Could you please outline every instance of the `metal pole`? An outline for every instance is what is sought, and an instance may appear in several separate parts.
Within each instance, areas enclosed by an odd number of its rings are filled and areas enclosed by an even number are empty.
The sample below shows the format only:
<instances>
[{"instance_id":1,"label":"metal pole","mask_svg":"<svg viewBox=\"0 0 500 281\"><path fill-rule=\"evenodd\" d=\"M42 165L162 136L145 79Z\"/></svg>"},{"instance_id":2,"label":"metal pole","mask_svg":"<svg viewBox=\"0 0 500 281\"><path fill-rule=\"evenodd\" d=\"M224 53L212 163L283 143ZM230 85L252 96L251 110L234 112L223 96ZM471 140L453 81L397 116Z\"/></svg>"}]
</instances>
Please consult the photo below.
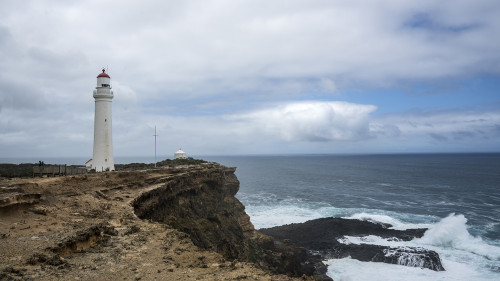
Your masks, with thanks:
<instances>
[{"instance_id":1,"label":"metal pole","mask_svg":"<svg viewBox=\"0 0 500 281\"><path fill-rule=\"evenodd\" d=\"M156 139L158 135L157 136L156 129L156 125L155 127L155 134L153 135L155 138L155 169L157 166L156 151Z\"/></svg>"}]
</instances>

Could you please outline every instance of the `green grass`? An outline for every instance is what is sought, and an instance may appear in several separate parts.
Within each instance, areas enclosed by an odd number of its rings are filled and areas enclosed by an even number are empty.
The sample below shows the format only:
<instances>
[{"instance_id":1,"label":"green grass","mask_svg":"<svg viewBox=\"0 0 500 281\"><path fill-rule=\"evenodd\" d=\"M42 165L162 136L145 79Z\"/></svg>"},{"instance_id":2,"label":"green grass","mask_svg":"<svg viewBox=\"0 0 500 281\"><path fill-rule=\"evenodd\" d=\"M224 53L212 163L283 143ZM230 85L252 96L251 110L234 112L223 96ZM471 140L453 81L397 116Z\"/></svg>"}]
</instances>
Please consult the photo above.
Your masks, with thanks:
<instances>
[{"instance_id":1,"label":"green grass","mask_svg":"<svg viewBox=\"0 0 500 281\"><path fill-rule=\"evenodd\" d=\"M192 165L204 163L208 163L209 162L199 159L194 159L190 157L189 157L185 159L178 159L170 160L172 159L167 159L157 162L157 167L173 167L181 165ZM146 163L131 163L129 164L115 164L115 170L118 171L127 170L131 170L150 169L155 167L154 163L144 164Z\"/></svg>"}]
</instances>

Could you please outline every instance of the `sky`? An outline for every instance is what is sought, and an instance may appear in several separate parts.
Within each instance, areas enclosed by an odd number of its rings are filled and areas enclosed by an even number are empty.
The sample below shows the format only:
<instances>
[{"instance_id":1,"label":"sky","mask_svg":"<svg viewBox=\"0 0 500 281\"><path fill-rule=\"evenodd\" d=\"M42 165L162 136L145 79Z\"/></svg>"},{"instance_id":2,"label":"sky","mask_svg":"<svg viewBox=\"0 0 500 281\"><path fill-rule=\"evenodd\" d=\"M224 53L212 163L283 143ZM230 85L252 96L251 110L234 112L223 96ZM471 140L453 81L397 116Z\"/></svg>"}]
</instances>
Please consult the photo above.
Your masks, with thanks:
<instances>
[{"instance_id":1,"label":"sky","mask_svg":"<svg viewBox=\"0 0 500 281\"><path fill-rule=\"evenodd\" d=\"M500 152L500 0L409 1L391 0L341 1L311 0L263 1L257 0L143 1L113 0L59 1L0 0L0 158L25 157L92 157L94 105L92 93L96 85L96 77L104 66L111 77L113 92L113 144L115 157L154 155L154 127L158 128L157 154L170 157L180 147L189 155L231 155L264 154L470 152Z\"/></svg>"}]
</instances>

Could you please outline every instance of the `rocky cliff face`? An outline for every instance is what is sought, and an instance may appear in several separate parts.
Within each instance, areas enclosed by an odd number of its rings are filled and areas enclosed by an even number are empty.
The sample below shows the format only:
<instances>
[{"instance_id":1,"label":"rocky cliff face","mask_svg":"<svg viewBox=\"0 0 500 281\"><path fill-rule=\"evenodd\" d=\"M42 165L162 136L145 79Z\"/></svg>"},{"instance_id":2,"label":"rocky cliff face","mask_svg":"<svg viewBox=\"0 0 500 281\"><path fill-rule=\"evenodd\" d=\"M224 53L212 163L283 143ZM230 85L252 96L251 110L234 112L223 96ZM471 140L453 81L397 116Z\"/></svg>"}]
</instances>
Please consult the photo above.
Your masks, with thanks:
<instances>
[{"instance_id":1,"label":"rocky cliff face","mask_svg":"<svg viewBox=\"0 0 500 281\"><path fill-rule=\"evenodd\" d=\"M220 253L227 259L254 262L262 268L270 270L276 273L284 273L295 276L312 275L315 270L314 262L319 262L307 254L306 250L288 242L275 246L274 239L255 230L243 206L235 196L239 189L239 182L234 173L235 169L207 163L200 168L193 168L177 174L176 177L164 183L159 187L144 193L133 201L134 212L140 219L146 219L167 224L189 235L194 244L202 248L213 250ZM316 263L316 267L320 267L321 263Z\"/></svg>"},{"instance_id":2,"label":"rocky cliff face","mask_svg":"<svg viewBox=\"0 0 500 281\"><path fill-rule=\"evenodd\" d=\"M143 194L134 200L133 205L136 215L142 219L147 219L168 224L177 229L190 234L193 241L197 246L219 252L229 259L245 259L249 252L243 241L254 233L254 228L244 210L244 206L234 197L239 187L239 182L234 174L235 168L228 168L217 166L208 166L203 169L190 169L183 173L179 173L176 177L157 188Z\"/></svg>"}]
</instances>

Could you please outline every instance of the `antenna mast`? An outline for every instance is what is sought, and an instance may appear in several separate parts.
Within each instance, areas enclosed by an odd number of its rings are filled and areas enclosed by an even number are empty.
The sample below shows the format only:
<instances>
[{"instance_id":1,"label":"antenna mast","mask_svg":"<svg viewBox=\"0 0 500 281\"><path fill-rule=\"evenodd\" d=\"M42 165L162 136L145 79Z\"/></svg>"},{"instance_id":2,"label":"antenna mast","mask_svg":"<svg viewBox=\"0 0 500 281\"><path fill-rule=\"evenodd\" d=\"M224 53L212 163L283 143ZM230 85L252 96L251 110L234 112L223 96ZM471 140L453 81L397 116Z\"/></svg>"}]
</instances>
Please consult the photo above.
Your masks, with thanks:
<instances>
[{"instance_id":1,"label":"antenna mast","mask_svg":"<svg viewBox=\"0 0 500 281\"><path fill-rule=\"evenodd\" d=\"M156 151L156 141L158 134L157 136L156 127L155 125L155 134L153 135L155 138L155 169L157 166Z\"/></svg>"}]
</instances>

